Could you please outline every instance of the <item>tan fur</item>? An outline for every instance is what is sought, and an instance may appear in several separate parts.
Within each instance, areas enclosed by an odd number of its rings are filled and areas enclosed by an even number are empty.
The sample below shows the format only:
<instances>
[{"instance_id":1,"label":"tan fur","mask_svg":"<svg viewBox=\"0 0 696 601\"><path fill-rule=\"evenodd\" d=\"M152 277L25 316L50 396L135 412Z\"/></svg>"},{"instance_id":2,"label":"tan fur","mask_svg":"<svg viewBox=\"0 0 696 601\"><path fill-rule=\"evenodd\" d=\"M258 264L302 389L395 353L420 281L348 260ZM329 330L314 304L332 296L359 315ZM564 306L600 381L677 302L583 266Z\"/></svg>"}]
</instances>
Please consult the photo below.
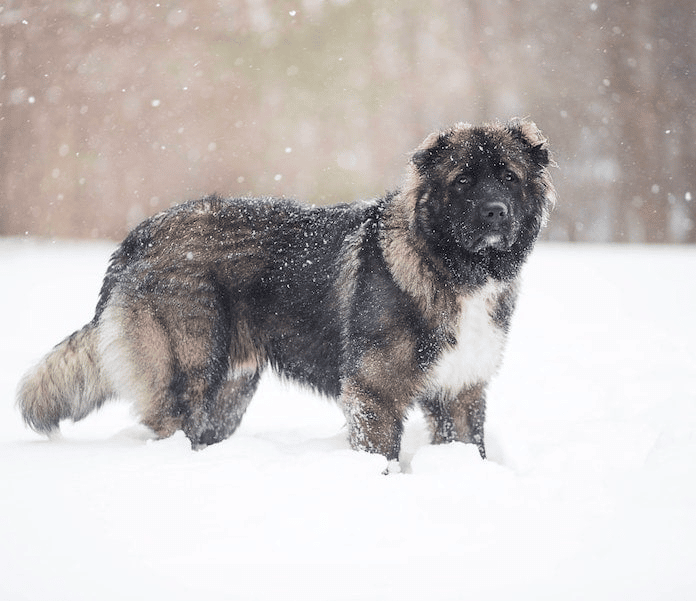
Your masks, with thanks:
<instances>
[{"instance_id":1,"label":"tan fur","mask_svg":"<svg viewBox=\"0 0 696 601\"><path fill-rule=\"evenodd\" d=\"M94 324L90 323L80 330L57 345L44 359L25 375L19 385L17 393L17 403L26 423L39 432L50 433L58 428L60 420L67 419L78 420L100 406L114 394L114 390L103 376L101 363L97 347L97 333Z\"/></svg>"},{"instance_id":2,"label":"tan fur","mask_svg":"<svg viewBox=\"0 0 696 601\"><path fill-rule=\"evenodd\" d=\"M480 445L481 441L477 439L477 434L472 431L472 418L477 419L476 413L480 410L479 406L484 395L485 384L479 384L466 388L459 392L454 399L439 399L429 404L425 403L421 405L429 423L433 444L440 444L458 440L466 440Z\"/></svg>"},{"instance_id":3,"label":"tan fur","mask_svg":"<svg viewBox=\"0 0 696 601\"><path fill-rule=\"evenodd\" d=\"M181 427L181 420L171 418L165 392L171 378L170 353L166 334L148 311L136 311L123 307L116 296L105 310L100 319L100 353L104 359L105 373L118 395L133 402L135 411L139 416L144 424L151 428L159 437L168 437Z\"/></svg>"},{"instance_id":4,"label":"tan fur","mask_svg":"<svg viewBox=\"0 0 696 601\"><path fill-rule=\"evenodd\" d=\"M384 257L397 284L416 300L422 312L430 319L437 320L455 310L456 292L444 289L439 283L442 279L439 272L445 272L445 267L434 256L431 262L425 263L420 259L425 253L423 246L424 242L415 230L415 216L419 199L423 202L417 176L414 169L410 166L405 187L398 195L384 216L382 233L380 241Z\"/></svg>"},{"instance_id":5,"label":"tan fur","mask_svg":"<svg viewBox=\"0 0 696 601\"><path fill-rule=\"evenodd\" d=\"M384 397L375 396L374 392L364 385L352 380L343 381L342 394L339 402L346 418L349 432L349 441L353 449L382 453L389 459L397 458L401 437L403 416L409 405L409 399L405 396L391 398L386 402L380 402Z\"/></svg>"}]
</instances>

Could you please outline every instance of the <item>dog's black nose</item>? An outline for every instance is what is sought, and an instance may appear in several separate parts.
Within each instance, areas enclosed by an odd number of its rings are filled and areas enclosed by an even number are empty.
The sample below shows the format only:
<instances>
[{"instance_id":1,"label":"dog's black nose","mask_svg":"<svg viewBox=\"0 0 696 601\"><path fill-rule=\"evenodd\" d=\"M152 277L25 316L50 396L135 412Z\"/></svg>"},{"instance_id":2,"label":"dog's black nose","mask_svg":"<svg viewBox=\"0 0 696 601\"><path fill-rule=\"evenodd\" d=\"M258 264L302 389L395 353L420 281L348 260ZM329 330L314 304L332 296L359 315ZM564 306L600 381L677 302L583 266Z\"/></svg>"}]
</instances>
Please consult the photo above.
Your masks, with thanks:
<instances>
[{"instance_id":1,"label":"dog's black nose","mask_svg":"<svg viewBox=\"0 0 696 601\"><path fill-rule=\"evenodd\" d=\"M509 213L507 205L505 203L497 201L488 201L481 206L480 210L480 214L483 220L490 225L494 225L495 226L500 225L505 222L508 218Z\"/></svg>"}]
</instances>

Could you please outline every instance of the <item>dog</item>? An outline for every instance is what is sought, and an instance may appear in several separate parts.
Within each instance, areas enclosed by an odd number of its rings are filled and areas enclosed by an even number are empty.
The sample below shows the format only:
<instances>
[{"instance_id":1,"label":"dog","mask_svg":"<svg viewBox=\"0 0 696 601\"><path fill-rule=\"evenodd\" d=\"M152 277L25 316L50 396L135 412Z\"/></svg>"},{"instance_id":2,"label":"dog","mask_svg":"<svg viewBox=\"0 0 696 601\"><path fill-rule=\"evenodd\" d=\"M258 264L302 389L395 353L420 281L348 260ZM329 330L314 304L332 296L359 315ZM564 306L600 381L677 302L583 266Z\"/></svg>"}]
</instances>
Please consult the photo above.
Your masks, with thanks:
<instances>
[{"instance_id":1,"label":"dog","mask_svg":"<svg viewBox=\"0 0 696 601\"><path fill-rule=\"evenodd\" d=\"M393 465L398 459L404 422L410 409L420 405L430 427L434 444L458 441L475 444L484 459L485 389L499 367L518 292L520 272L555 201L547 142L535 124L525 119L476 125L462 123L428 136L412 155L402 187L376 200L314 208L283 198L223 198L214 196L181 204L147 219L130 233L112 255L92 321L57 345L20 383L16 400L27 425L49 435L65 419L80 420L115 396L131 399L143 424L163 439L182 429L196 450L224 440L236 430L266 368L337 400L346 417L351 448L383 455Z\"/></svg>"}]
</instances>

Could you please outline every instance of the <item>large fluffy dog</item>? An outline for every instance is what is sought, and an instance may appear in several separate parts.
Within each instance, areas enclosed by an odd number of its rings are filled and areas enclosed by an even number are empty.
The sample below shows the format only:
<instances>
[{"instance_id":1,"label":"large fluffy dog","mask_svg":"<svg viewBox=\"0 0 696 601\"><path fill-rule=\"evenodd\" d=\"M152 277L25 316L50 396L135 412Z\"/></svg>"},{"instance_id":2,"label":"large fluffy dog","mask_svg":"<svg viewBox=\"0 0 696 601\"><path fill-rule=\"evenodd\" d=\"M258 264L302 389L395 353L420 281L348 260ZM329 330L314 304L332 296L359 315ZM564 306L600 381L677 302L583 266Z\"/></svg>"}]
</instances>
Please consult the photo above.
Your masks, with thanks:
<instances>
[{"instance_id":1,"label":"large fluffy dog","mask_svg":"<svg viewBox=\"0 0 696 601\"><path fill-rule=\"evenodd\" d=\"M485 388L499 365L516 296L520 269L534 244L555 195L548 171L549 156L545 140L532 122L514 121L476 126L462 124L429 136L412 156L403 188L378 200L316 209L281 199L224 199L213 197L180 205L150 218L132 231L112 256L92 321L55 347L20 383L17 402L29 426L48 434L64 419L79 420L114 396L132 399L143 422L162 438L182 429L196 449L228 438L238 426L265 367L337 399L346 416L351 446L397 460L405 414L418 403L431 424L433 442L461 441L475 443L484 457Z\"/></svg>"}]
</instances>

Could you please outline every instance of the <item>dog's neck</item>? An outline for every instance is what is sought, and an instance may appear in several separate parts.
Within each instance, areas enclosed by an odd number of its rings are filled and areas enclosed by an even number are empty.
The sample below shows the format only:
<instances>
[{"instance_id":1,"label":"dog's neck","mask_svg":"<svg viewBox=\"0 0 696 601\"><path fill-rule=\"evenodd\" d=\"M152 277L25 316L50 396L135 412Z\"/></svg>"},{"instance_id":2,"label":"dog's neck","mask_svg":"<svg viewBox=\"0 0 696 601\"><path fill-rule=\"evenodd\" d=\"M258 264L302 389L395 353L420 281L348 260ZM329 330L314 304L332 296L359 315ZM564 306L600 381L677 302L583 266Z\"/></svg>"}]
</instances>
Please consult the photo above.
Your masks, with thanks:
<instances>
[{"instance_id":1,"label":"dog's neck","mask_svg":"<svg viewBox=\"0 0 696 601\"><path fill-rule=\"evenodd\" d=\"M384 207L379 236L379 243L384 258L397 285L406 293L413 298L425 315L441 319L443 315L449 315L456 310L457 300L461 292L453 281L449 267L438 257L428 250L422 236L418 235L413 217L416 202L415 191L407 187L388 198Z\"/></svg>"},{"instance_id":2,"label":"dog's neck","mask_svg":"<svg viewBox=\"0 0 696 601\"><path fill-rule=\"evenodd\" d=\"M417 206L425 191L419 187L416 178L407 178L407 186L386 198L381 208L382 216L379 235L379 244L384 258L397 285L417 302L424 314L436 320L457 311L461 297L474 293L489 282L491 278L514 285L520 265L509 264L503 254L492 250L487 253L471 253L461 249L453 254L434 252L428 246L428 241L417 230L416 216Z\"/></svg>"}]
</instances>

